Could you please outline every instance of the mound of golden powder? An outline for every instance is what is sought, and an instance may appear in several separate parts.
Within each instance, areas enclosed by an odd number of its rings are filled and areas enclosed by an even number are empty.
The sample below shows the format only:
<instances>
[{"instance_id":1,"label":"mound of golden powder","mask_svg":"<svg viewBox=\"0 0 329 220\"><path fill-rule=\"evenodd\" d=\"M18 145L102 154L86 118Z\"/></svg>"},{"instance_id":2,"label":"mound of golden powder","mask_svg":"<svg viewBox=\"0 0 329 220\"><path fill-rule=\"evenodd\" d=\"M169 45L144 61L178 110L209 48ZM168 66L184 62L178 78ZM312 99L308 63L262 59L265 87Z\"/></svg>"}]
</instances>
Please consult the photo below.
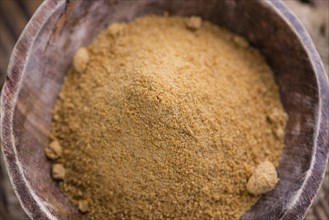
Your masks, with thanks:
<instances>
[{"instance_id":1,"label":"mound of golden powder","mask_svg":"<svg viewBox=\"0 0 329 220\"><path fill-rule=\"evenodd\" d=\"M271 70L257 50L249 46L244 39L197 17L192 18L147 16L135 20L129 23L115 23L98 35L96 39L86 48L79 49L73 60L73 66L68 72L53 114L52 132L55 142L49 150L54 160L55 169L53 174L60 182L61 191L90 219L236 219L256 202L258 197L247 192L247 182L255 167L260 163L267 160L277 165L283 146L284 129L287 118L280 102L278 89L274 81Z\"/></svg>"}]
</instances>

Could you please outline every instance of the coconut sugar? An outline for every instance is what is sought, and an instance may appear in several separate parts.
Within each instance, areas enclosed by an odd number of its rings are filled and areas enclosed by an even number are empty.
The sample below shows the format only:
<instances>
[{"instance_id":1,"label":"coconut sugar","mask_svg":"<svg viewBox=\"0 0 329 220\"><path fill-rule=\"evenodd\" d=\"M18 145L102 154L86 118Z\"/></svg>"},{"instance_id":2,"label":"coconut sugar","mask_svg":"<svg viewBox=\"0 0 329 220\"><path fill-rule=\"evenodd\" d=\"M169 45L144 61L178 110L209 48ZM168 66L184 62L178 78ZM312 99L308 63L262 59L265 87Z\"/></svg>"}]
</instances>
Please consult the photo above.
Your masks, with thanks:
<instances>
[{"instance_id":1,"label":"coconut sugar","mask_svg":"<svg viewBox=\"0 0 329 220\"><path fill-rule=\"evenodd\" d=\"M255 203L259 197L248 192L247 183L257 165L267 160L277 165L283 147L284 130L287 117L280 102L278 89L274 81L271 70L257 50L249 46L248 42L241 37L211 23L197 18L146 16L127 23L115 23L99 34L89 46L78 51L73 64L66 77L53 113L52 134L63 150L60 157L54 157L54 163L62 166L56 168L61 190L89 219L237 219Z\"/></svg>"},{"instance_id":2,"label":"coconut sugar","mask_svg":"<svg viewBox=\"0 0 329 220\"><path fill-rule=\"evenodd\" d=\"M277 173L275 167L271 162L267 161L260 163L255 169L247 184L247 190L251 193L257 195L259 195L267 192L272 190L274 188L278 181Z\"/></svg>"}]
</instances>

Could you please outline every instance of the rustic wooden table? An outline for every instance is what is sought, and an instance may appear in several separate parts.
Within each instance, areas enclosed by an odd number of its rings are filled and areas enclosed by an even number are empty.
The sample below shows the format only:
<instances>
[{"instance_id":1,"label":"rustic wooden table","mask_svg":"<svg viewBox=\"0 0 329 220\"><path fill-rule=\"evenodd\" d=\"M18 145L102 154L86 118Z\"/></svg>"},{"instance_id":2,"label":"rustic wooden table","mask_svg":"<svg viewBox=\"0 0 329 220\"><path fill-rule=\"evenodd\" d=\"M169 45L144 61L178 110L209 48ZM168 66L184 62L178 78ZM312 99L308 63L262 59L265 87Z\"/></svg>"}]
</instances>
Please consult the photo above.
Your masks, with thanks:
<instances>
[{"instance_id":1,"label":"rustic wooden table","mask_svg":"<svg viewBox=\"0 0 329 220\"><path fill-rule=\"evenodd\" d=\"M42 0L0 0L0 85L0 89L4 80L10 55L15 43L26 23L37 7L41 4ZM328 74L329 71L329 0L284 0L287 4L296 14L304 24L313 39L325 65ZM0 220L22 220L29 219L22 209L17 199L9 182L7 174L5 170L1 154L0 156ZM329 169L327 169L327 174L322 187L313 205L310 209L305 219L310 220L329 220Z\"/></svg>"}]
</instances>

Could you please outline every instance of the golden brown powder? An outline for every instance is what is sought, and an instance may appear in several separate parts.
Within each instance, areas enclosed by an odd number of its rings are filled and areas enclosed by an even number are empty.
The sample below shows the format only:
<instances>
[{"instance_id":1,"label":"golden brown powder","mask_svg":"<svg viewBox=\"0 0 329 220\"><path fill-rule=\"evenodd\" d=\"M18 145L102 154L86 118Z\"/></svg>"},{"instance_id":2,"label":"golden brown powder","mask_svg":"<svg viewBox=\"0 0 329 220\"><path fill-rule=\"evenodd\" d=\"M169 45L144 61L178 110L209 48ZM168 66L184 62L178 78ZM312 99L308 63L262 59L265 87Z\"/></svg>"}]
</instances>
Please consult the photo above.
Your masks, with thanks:
<instances>
[{"instance_id":1,"label":"golden brown powder","mask_svg":"<svg viewBox=\"0 0 329 220\"><path fill-rule=\"evenodd\" d=\"M56 164L56 163L52 165L52 178L56 180L62 180L66 177L65 176L66 171L63 165L61 164Z\"/></svg>"},{"instance_id":2,"label":"golden brown powder","mask_svg":"<svg viewBox=\"0 0 329 220\"><path fill-rule=\"evenodd\" d=\"M196 18L192 22L189 18L146 16L127 23L119 23L113 24L99 35L83 52L88 59L83 68L70 69L66 78L53 114L52 133L63 149L62 157L54 161L65 165L65 177L60 186L65 195L91 219L236 219L259 198L247 192L247 183L255 166L266 159L277 165L283 145L283 133L287 118L280 103L278 89L274 82L271 70L257 50L250 47L244 39L206 21ZM80 62L79 58L75 58L76 63Z\"/></svg>"},{"instance_id":3,"label":"golden brown powder","mask_svg":"<svg viewBox=\"0 0 329 220\"><path fill-rule=\"evenodd\" d=\"M52 160L53 160L57 159L61 157L63 152L62 148L59 143L59 142L55 140L51 142L45 149L45 153L48 158Z\"/></svg>"},{"instance_id":4,"label":"golden brown powder","mask_svg":"<svg viewBox=\"0 0 329 220\"><path fill-rule=\"evenodd\" d=\"M277 173L275 167L272 163L268 161L263 161L265 162L260 163L255 169L253 173L248 181L247 186L247 190L251 193L255 195L259 195L267 192L272 190L275 186L279 180L278 181Z\"/></svg>"}]
</instances>

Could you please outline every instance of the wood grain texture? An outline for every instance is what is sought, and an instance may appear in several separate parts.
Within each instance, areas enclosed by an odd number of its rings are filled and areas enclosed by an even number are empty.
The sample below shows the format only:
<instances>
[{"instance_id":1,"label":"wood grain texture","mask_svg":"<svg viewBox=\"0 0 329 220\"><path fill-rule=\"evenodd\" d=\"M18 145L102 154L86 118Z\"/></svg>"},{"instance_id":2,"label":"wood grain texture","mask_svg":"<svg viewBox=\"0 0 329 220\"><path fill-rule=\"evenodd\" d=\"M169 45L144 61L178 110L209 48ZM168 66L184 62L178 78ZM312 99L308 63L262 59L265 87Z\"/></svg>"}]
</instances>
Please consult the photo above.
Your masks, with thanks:
<instances>
[{"instance_id":1,"label":"wood grain texture","mask_svg":"<svg viewBox=\"0 0 329 220\"><path fill-rule=\"evenodd\" d=\"M323 217L329 217L327 216L329 215L326 216L326 211L328 207L328 203L323 199L320 199L318 200L320 201L318 205L314 206L314 208L313 210L312 208L310 213L314 213L311 215L309 215L305 218L308 219L319 219L324 220ZM60 37L60 33L65 27L64 28L61 26L64 19L69 19L65 17L68 16L69 18L69 15L64 13L64 16L61 16L62 20L61 21L56 23L55 34L53 35L51 35L52 41L56 42L56 37ZM46 129L41 126L42 127L35 125L37 124L30 124L31 128L36 129L43 132L47 133ZM36 97L35 97L37 93L35 94L29 94L28 96L24 96L22 95L21 99L25 98L30 99L31 103L32 101L33 100L38 98ZM131 19L131 17L127 17L123 15L117 15L117 17L111 19ZM320 195L323 195L324 199L326 197L328 198L328 193L326 193L328 189L324 189L323 193L320 193L319 195L319 199L320 197ZM146 10L147 12L150 11L153 6L151 5L150 4ZM191 7L187 9L190 10L188 13L193 13L190 11L197 10L190 6ZM23 109L25 113L32 110L27 109ZM326 48L323 43L323 45L318 47L319 48ZM54 54L60 55L60 53L58 51ZM307 88L309 88L306 83L304 86ZM315 39L313 35L311 30L311 34L313 38L314 39ZM162 12L162 10L157 10L157 12ZM316 1L318 0L314 0L314 2L313 4L317 4L315 2ZM291 84L293 86L297 86L299 85ZM54 80L54 77L51 77L52 80ZM24 119L24 116L16 116L19 117L23 117ZM23 106L25 108L29 105L25 105L25 107ZM74 45L74 47L77 47L77 45ZM317 201L315 201L315 204L317 204ZM24 161L27 162L32 162L30 161ZM319 3L322 5L323 5L323 3ZM207 10L210 10L208 7ZM55 61L51 61L52 63ZM324 187L326 186L324 183ZM264 48L264 45L260 45L263 46ZM136 9L137 11L139 10L137 9ZM83 12L86 13L86 11ZM31 78L30 78L31 80L33 79ZM86 7L88 6L83 6ZM166 6L169 7L171 6ZM171 9L174 10L176 9ZM75 11L70 11L73 12ZM182 13L184 12L179 12ZM97 33L92 33L95 34ZM313 83L315 82L310 82ZM24 90L27 91L29 90ZM1 205L0 207L1 209Z\"/></svg>"},{"instance_id":2,"label":"wood grain texture","mask_svg":"<svg viewBox=\"0 0 329 220\"><path fill-rule=\"evenodd\" d=\"M0 67L0 90L1 90L5 77L10 55L15 44L19 36L28 20L32 15L33 13L42 2L44 0L0 0L0 48L1 52Z\"/></svg>"},{"instance_id":3,"label":"wood grain texture","mask_svg":"<svg viewBox=\"0 0 329 220\"><path fill-rule=\"evenodd\" d=\"M325 66L328 75L329 69L329 1L325 0L315 0L308 4L303 4L298 1L286 0L286 4L295 12L298 17L303 23L310 34L313 40ZM309 211L305 218L307 220L311 220L315 219L320 220L325 220L329 219L329 169L327 166L326 176L323 182L323 184L314 202L312 207Z\"/></svg>"},{"instance_id":4,"label":"wood grain texture","mask_svg":"<svg viewBox=\"0 0 329 220\"><path fill-rule=\"evenodd\" d=\"M32 15L33 13L42 2L42 0L0 0L0 52L0 89L1 89L6 73L10 55L15 44L19 36L26 24L28 20ZM2 158L1 151L0 152L0 220L28 220L29 218L25 213L22 208L19 202L9 181ZM5 15L7 17L4 19Z\"/></svg>"}]
</instances>

